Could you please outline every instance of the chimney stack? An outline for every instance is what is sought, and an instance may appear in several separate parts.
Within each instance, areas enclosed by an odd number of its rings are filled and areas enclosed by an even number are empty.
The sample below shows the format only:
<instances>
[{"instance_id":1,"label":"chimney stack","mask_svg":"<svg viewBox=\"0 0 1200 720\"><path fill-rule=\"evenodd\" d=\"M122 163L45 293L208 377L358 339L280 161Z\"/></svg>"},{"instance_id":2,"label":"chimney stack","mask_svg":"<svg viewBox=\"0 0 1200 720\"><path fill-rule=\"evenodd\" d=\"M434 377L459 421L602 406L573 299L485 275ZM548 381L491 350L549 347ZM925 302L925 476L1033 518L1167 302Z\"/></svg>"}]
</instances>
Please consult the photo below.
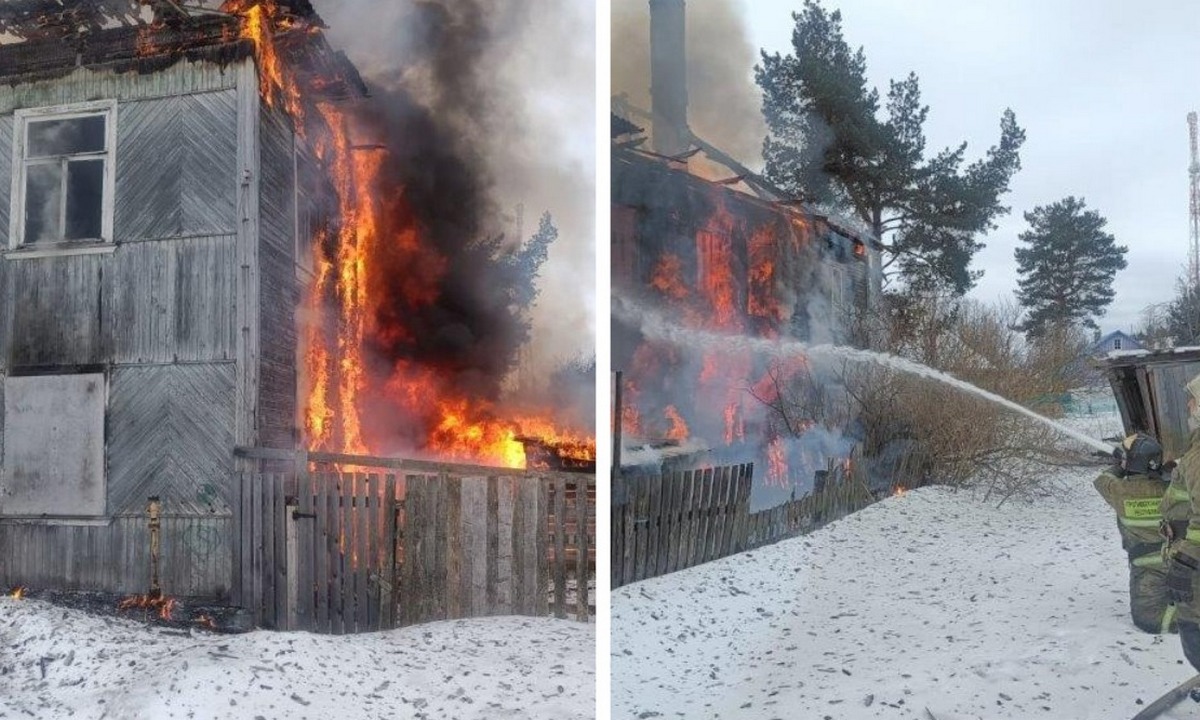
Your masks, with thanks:
<instances>
[{"instance_id":1,"label":"chimney stack","mask_svg":"<svg viewBox=\"0 0 1200 720\"><path fill-rule=\"evenodd\" d=\"M690 148L687 120L687 91L685 37L685 0L649 0L651 19L651 62L652 130L654 150L663 155L679 155Z\"/></svg>"}]
</instances>

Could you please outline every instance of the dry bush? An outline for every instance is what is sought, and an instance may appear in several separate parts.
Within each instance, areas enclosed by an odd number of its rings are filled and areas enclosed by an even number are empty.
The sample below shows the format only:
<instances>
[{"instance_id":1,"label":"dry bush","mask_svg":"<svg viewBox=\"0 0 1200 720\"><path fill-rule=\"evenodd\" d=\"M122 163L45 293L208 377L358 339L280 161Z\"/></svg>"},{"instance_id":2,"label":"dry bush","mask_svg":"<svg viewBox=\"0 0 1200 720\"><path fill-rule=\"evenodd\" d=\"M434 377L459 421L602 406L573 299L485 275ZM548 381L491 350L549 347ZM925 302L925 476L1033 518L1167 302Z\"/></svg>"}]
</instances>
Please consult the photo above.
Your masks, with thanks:
<instances>
[{"instance_id":1,"label":"dry bush","mask_svg":"<svg viewBox=\"0 0 1200 720\"><path fill-rule=\"evenodd\" d=\"M880 365L846 362L840 367L826 367L791 375L770 410L788 428L803 428L806 420L844 429L862 443L864 456L873 462L872 477L911 488L930 483L984 487L989 497L1004 499L1055 491L1051 467L1088 461L1085 451L1066 441L1054 429L986 399L945 384ZM990 306L948 297L926 296L892 303L891 323L870 333L883 341L879 350L924 364L1047 415L1061 414L1060 398L1082 382L1086 335L1070 328L1048 332L1035 344L1029 343L1016 328L1020 311L1013 305Z\"/></svg>"}]
</instances>

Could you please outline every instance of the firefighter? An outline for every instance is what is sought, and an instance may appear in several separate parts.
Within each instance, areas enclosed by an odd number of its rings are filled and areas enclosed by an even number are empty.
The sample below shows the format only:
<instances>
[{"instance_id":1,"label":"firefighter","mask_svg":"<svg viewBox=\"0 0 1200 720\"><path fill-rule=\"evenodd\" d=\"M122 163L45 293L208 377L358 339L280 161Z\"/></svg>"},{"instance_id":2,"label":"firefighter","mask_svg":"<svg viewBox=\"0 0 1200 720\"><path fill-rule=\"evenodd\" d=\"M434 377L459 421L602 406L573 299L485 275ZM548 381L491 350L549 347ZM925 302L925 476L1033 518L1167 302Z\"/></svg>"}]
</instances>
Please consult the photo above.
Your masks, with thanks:
<instances>
[{"instance_id":1,"label":"firefighter","mask_svg":"<svg viewBox=\"0 0 1200 720\"><path fill-rule=\"evenodd\" d=\"M1134 434L1127 437L1114 451L1115 465L1095 478L1094 485L1105 500L1116 512L1122 545L1128 556L1130 575L1129 585L1131 614L1134 625L1147 633L1165 633L1174 631L1175 608L1167 596L1166 579L1167 570L1164 560L1160 505L1168 484L1162 476L1162 449L1158 442L1148 435Z\"/></svg>"},{"instance_id":2,"label":"firefighter","mask_svg":"<svg viewBox=\"0 0 1200 720\"><path fill-rule=\"evenodd\" d=\"M1179 459L1162 503L1163 533L1169 542L1167 577L1168 594L1177 607L1177 624L1185 656L1195 669L1200 670L1200 596L1197 592L1198 570L1200 566L1200 513L1194 500L1200 500L1200 374L1186 385L1188 400L1188 424L1191 434L1188 449Z\"/></svg>"}]
</instances>

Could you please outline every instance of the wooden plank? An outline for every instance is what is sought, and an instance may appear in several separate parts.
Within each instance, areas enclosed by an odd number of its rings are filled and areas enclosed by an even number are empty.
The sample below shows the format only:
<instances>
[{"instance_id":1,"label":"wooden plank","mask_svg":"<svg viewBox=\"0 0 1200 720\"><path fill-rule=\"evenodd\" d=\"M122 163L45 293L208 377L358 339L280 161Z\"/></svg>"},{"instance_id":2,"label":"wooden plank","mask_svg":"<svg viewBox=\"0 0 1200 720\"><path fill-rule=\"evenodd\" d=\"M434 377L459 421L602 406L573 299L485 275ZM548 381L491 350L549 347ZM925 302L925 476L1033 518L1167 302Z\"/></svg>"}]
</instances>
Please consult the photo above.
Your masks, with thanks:
<instances>
[{"instance_id":1,"label":"wooden plank","mask_svg":"<svg viewBox=\"0 0 1200 720\"><path fill-rule=\"evenodd\" d=\"M735 527L735 551L739 552L747 550L749 506L749 499L752 488L752 464L742 465L742 472L739 482L738 494L737 523Z\"/></svg>"},{"instance_id":2,"label":"wooden plank","mask_svg":"<svg viewBox=\"0 0 1200 720\"><path fill-rule=\"evenodd\" d=\"M362 509L362 525L364 529L363 556L362 560L365 576L365 587L364 630L376 632L379 628L379 618L380 560L378 554L378 537L380 533L378 513L381 489L378 476L374 474L365 474L363 487L365 500Z\"/></svg>"},{"instance_id":3,"label":"wooden plank","mask_svg":"<svg viewBox=\"0 0 1200 720\"><path fill-rule=\"evenodd\" d=\"M294 549L289 551L289 594L292 604L292 629L310 631L312 623L312 535L313 521L304 515L311 513L312 501L310 479L306 473L298 473L296 479L296 493L289 517L293 540Z\"/></svg>"},{"instance_id":4,"label":"wooden plank","mask_svg":"<svg viewBox=\"0 0 1200 720\"><path fill-rule=\"evenodd\" d=\"M384 576L387 581L382 590L381 609L381 629L391 629L395 627L396 591L398 578L395 572L396 562L397 525L396 520L396 479L394 474L386 474L384 481L383 504L382 510L383 530L382 535L384 543L383 550L383 562Z\"/></svg>"},{"instance_id":5,"label":"wooden plank","mask_svg":"<svg viewBox=\"0 0 1200 720\"><path fill-rule=\"evenodd\" d=\"M344 632L358 632L358 583L359 577L358 530L355 526L355 495L358 491L358 477L353 473L342 473L342 587L344 622Z\"/></svg>"},{"instance_id":6,"label":"wooden plank","mask_svg":"<svg viewBox=\"0 0 1200 720\"><path fill-rule=\"evenodd\" d=\"M707 536L708 522L707 514L711 501L711 469L699 470L697 477L697 497L695 509L695 526L692 532L693 547L692 552L692 566L705 562L705 541Z\"/></svg>"},{"instance_id":7,"label":"wooden plank","mask_svg":"<svg viewBox=\"0 0 1200 720\"><path fill-rule=\"evenodd\" d=\"M345 570L344 555L343 514L343 504L345 499L344 474L336 472L331 474L330 537L330 633L336 635L345 634L345 607L343 590Z\"/></svg>"},{"instance_id":8,"label":"wooden plank","mask_svg":"<svg viewBox=\"0 0 1200 720\"><path fill-rule=\"evenodd\" d=\"M687 557L689 545L689 534L691 523L691 504L693 500L693 473L690 469L681 473L679 481L680 485L681 497L679 507L680 516L678 521L676 554L672 566L674 571L687 567Z\"/></svg>"},{"instance_id":9,"label":"wooden plank","mask_svg":"<svg viewBox=\"0 0 1200 720\"><path fill-rule=\"evenodd\" d=\"M322 472L313 475L315 486L315 507L317 528L314 540L314 564L316 603L314 622L314 631L321 633L330 633L330 576L332 571L330 562L331 548L331 539L332 493L333 481L329 474Z\"/></svg>"},{"instance_id":10,"label":"wooden plank","mask_svg":"<svg viewBox=\"0 0 1200 720\"><path fill-rule=\"evenodd\" d=\"M550 548L550 538L548 532L548 525L551 503L550 498L551 478L537 476L534 488L537 498L537 529L533 536L535 544L534 555L537 560L537 587L535 615L545 617L551 614L549 590L552 586L551 575L551 568L549 564Z\"/></svg>"},{"instance_id":11,"label":"wooden plank","mask_svg":"<svg viewBox=\"0 0 1200 720\"><path fill-rule=\"evenodd\" d=\"M461 491L461 514L463 569L460 579L460 594L463 599L463 610L466 617L480 617L487 614L486 590L487 545L486 532L486 515L487 479L482 477L464 478Z\"/></svg>"},{"instance_id":12,"label":"wooden plank","mask_svg":"<svg viewBox=\"0 0 1200 720\"><path fill-rule=\"evenodd\" d=\"M529 610L531 590L527 585L527 565L530 560L524 546L525 535L530 529L529 508L519 480L509 480L513 487L512 528L510 543L512 562L512 602L514 614L523 615L531 614Z\"/></svg>"},{"instance_id":13,"label":"wooden plank","mask_svg":"<svg viewBox=\"0 0 1200 720\"><path fill-rule=\"evenodd\" d=\"M554 597L552 610L556 618L566 618L566 609L567 567L565 533L567 521L566 498L566 478L560 476L554 479L553 510L553 525L554 545L553 568Z\"/></svg>"},{"instance_id":14,"label":"wooden plank","mask_svg":"<svg viewBox=\"0 0 1200 720\"><path fill-rule=\"evenodd\" d=\"M647 550L646 573L645 577L654 577L659 575L658 567L659 545L661 525L662 504L665 476L661 475L647 484L649 491L649 509L645 526L647 533Z\"/></svg>"},{"instance_id":15,"label":"wooden plank","mask_svg":"<svg viewBox=\"0 0 1200 720\"><path fill-rule=\"evenodd\" d=\"M447 556L448 546L446 534L446 512L449 478L449 473L443 472L438 474L436 481L431 488L432 507L424 522L423 527L430 540L428 546L432 551L428 567L430 571L429 596L429 620L443 620L447 618Z\"/></svg>"},{"instance_id":16,"label":"wooden plank","mask_svg":"<svg viewBox=\"0 0 1200 720\"><path fill-rule=\"evenodd\" d=\"M423 485L425 481L419 476L409 475L404 477L405 485L405 500L403 534L403 565L401 569L400 593L398 600L398 626L407 626L413 624L417 615L417 607L418 599L415 593L419 578L416 566L420 561L421 555L420 539L415 531L421 503L424 497Z\"/></svg>"},{"instance_id":17,"label":"wooden plank","mask_svg":"<svg viewBox=\"0 0 1200 720\"><path fill-rule=\"evenodd\" d=\"M725 557L734 553L734 526L736 522L736 513L738 502L738 485L741 475L741 466L731 466L726 469L727 492L726 497L725 517L721 542L721 556Z\"/></svg>"},{"instance_id":18,"label":"wooden plank","mask_svg":"<svg viewBox=\"0 0 1200 720\"><path fill-rule=\"evenodd\" d=\"M622 585L623 580L624 532L624 498L624 479L618 475L613 478L610 499L609 517L610 521L610 551L609 555L610 583L610 588L614 589Z\"/></svg>"},{"instance_id":19,"label":"wooden plank","mask_svg":"<svg viewBox=\"0 0 1200 720\"><path fill-rule=\"evenodd\" d=\"M278 562L277 551L279 547L280 534L278 505L276 494L278 487L275 474L264 474L259 478L264 493L262 518L264 538L263 561L264 589L264 621L269 628L280 629L279 596L282 592L278 582Z\"/></svg>"},{"instance_id":20,"label":"wooden plank","mask_svg":"<svg viewBox=\"0 0 1200 720\"><path fill-rule=\"evenodd\" d=\"M724 466L716 469L715 474L715 481L718 487L717 491L718 501L715 529L713 536L713 542L712 559L718 559L726 556L725 543L726 534L731 517L732 498L732 466Z\"/></svg>"},{"instance_id":21,"label":"wooden plank","mask_svg":"<svg viewBox=\"0 0 1200 720\"><path fill-rule=\"evenodd\" d=\"M692 493L691 503L689 507L689 523L687 541L687 553L685 567L693 567L701 561L698 550L702 520L702 508L704 500L704 485L703 481L704 471L696 468L692 473L691 485Z\"/></svg>"},{"instance_id":22,"label":"wooden plank","mask_svg":"<svg viewBox=\"0 0 1200 720\"><path fill-rule=\"evenodd\" d=\"M446 560L446 576L447 580L445 589L447 617L452 620L469 616L464 610L465 598L462 592L462 580L464 572L462 515L462 488L463 478L446 476L445 496Z\"/></svg>"},{"instance_id":23,"label":"wooden plank","mask_svg":"<svg viewBox=\"0 0 1200 720\"><path fill-rule=\"evenodd\" d=\"M286 629L291 630L297 630L303 628L300 619L300 606L301 602L299 581L300 567L299 531L303 520L293 518L293 511L299 509L299 495L284 503L283 521L286 534L285 576L287 585Z\"/></svg>"},{"instance_id":24,"label":"wooden plank","mask_svg":"<svg viewBox=\"0 0 1200 720\"><path fill-rule=\"evenodd\" d=\"M275 607L276 627L286 630L291 628L289 624L288 611L290 600L288 593L289 588L287 546L288 532L287 528L290 522L286 505L285 478L284 474L274 474L271 479L273 486L273 496L274 552L273 583L275 587Z\"/></svg>"},{"instance_id":25,"label":"wooden plank","mask_svg":"<svg viewBox=\"0 0 1200 720\"><path fill-rule=\"evenodd\" d=\"M251 579L252 575L251 556L252 539L251 535L252 525L248 522L251 505L251 499L248 493L247 472L233 473L235 505L233 509L235 519L233 564L234 568L234 599L238 606L245 608L252 607L253 593Z\"/></svg>"},{"instance_id":26,"label":"wooden plank","mask_svg":"<svg viewBox=\"0 0 1200 720\"><path fill-rule=\"evenodd\" d=\"M251 514L249 523L251 527L251 564L252 606L256 625L260 626L264 623L263 602L264 595L263 580L263 497L261 475L257 473L249 473L247 477L249 482L249 492L251 496Z\"/></svg>"},{"instance_id":27,"label":"wooden plank","mask_svg":"<svg viewBox=\"0 0 1200 720\"><path fill-rule=\"evenodd\" d=\"M588 496L588 484L595 481L591 478L581 478L576 491L576 506L577 522L579 529L577 547L576 586L576 620L586 621L591 617L589 581L592 574L589 553L591 542L589 536L589 516L595 516L595 508Z\"/></svg>"},{"instance_id":28,"label":"wooden plank","mask_svg":"<svg viewBox=\"0 0 1200 720\"><path fill-rule=\"evenodd\" d=\"M661 548L662 546L661 574L674 572L679 540L681 487L683 475L683 471L677 471L664 478L666 482L663 515Z\"/></svg>"},{"instance_id":29,"label":"wooden plank","mask_svg":"<svg viewBox=\"0 0 1200 720\"><path fill-rule=\"evenodd\" d=\"M374 629L370 626L368 606L370 594L369 587L370 554L368 548L368 535L370 528L369 490L366 475L358 472L355 476L354 514L354 532L355 550L354 554L355 574L355 614L356 632L364 632Z\"/></svg>"},{"instance_id":30,"label":"wooden plank","mask_svg":"<svg viewBox=\"0 0 1200 720\"><path fill-rule=\"evenodd\" d=\"M486 591L487 615L495 615L499 613L500 604L499 589L499 477L490 475L487 479L486 510Z\"/></svg>"},{"instance_id":31,"label":"wooden plank","mask_svg":"<svg viewBox=\"0 0 1200 720\"><path fill-rule=\"evenodd\" d=\"M626 479L625 492L625 507L624 516L620 522L624 530L625 538L622 544L624 548L622 560L622 569L623 573L622 584L628 584L636 580L637 570L637 482Z\"/></svg>"}]
</instances>

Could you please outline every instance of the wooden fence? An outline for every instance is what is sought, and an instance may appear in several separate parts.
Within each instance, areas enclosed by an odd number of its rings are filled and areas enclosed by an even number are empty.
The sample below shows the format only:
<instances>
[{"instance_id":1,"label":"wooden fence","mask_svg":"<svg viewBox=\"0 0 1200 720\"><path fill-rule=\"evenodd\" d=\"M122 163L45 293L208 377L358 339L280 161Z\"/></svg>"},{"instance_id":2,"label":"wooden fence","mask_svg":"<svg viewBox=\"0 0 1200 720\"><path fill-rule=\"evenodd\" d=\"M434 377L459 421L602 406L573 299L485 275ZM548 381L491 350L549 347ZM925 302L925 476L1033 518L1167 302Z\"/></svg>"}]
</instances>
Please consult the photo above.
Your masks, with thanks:
<instances>
[{"instance_id":1,"label":"wooden fence","mask_svg":"<svg viewBox=\"0 0 1200 720\"><path fill-rule=\"evenodd\" d=\"M238 510L235 519L235 602L253 610L259 626L333 633L363 632L444 619L511 614L571 617L586 621L595 613L590 581L595 573L595 476L538 473L454 474L444 467L440 473L385 474L322 472L299 474L245 472L237 476Z\"/></svg>"},{"instance_id":2,"label":"wooden fence","mask_svg":"<svg viewBox=\"0 0 1200 720\"><path fill-rule=\"evenodd\" d=\"M615 479L612 498L612 558L610 579L612 587L662 575L801 534L875 502L862 474L831 463L824 486L818 491L771 509L750 513L748 509L754 467L749 464L675 472L659 476L622 477Z\"/></svg>"}]
</instances>

